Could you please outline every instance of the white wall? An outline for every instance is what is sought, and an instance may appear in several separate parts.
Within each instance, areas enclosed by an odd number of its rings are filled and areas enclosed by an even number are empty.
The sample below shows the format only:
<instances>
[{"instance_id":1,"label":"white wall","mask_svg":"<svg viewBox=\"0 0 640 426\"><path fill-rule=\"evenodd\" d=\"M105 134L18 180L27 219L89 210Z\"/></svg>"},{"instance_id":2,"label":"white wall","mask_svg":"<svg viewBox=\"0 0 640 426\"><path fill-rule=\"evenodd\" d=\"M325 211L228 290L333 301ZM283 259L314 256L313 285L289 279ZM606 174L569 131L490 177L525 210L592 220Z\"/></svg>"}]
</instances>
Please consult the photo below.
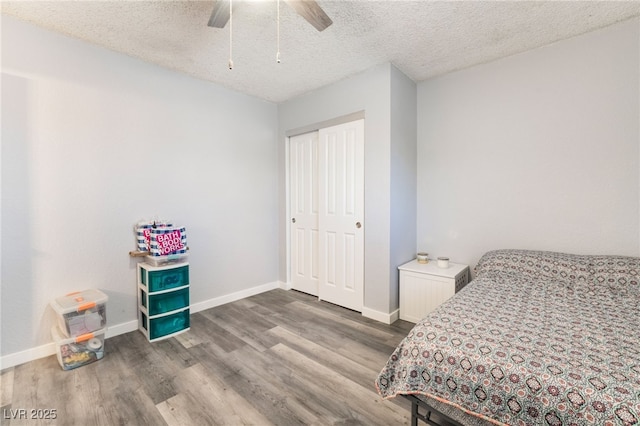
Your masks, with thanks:
<instances>
[{"instance_id":1,"label":"white wall","mask_svg":"<svg viewBox=\"0 0 640 426\"><path fill-rule=\"evenodd\" d=\"M11 354L49 343L50 311L46 306L51 299L75 290L97 287L108 294L108 323L111 327L136 320L135 262L127 253L135 249L134 222L157 215L187 227L191 267L191 303L198 304L263 285L278 284L278 203L277 106L60 35L45 31L2 15L2 220L1 355Z\"/></svg>"},{"instance_id":2,"label":"white wall","mask_svg":"<svg viewBox=\"0 0 640 426\"><path fill-rule=\"evenodd\" d=\"M592 254L640 255L640 200L639 63L640 39L639 20L627 22L538 49L420 83L418 89L418 247L436 256L447 255L454 261L474 264L485 251L501 248L526 248Z\"/></svg>"},{"instance_id":3,"label":"white wall","mask_svg":"<svg viewBox=\"0 0 640 426\"><path fill-rule=\"evenodd\" d=\"M396 156L393 164L391 157L391 145L397 142L392 136L400 133L392 128L391 106L400 106L402 111L415 115L415 108L408 112L405 106L412 101L396 101L392 104L392 85L404 90L414 84L390 64L384 64L279 105L280 142L279 146L280 170L280 212L281 216L280 247L280 277L284 282L287 276L286 263L286 231L288 224L286 213L286 179L285 132L329 120L360 111L365 111L365 269L364 312L373 317L382 320L397 308L397 283L391 282L391 276L397 273L392 262L391 228L393 220L390 207L394 182L402 182L402 178L392 181L392 170L401 160ZM405 135L400 134L398 143L406 144L409 133ZM404 155L405 151L397 148L398 155Z\"/></svg>"}]
</instances>

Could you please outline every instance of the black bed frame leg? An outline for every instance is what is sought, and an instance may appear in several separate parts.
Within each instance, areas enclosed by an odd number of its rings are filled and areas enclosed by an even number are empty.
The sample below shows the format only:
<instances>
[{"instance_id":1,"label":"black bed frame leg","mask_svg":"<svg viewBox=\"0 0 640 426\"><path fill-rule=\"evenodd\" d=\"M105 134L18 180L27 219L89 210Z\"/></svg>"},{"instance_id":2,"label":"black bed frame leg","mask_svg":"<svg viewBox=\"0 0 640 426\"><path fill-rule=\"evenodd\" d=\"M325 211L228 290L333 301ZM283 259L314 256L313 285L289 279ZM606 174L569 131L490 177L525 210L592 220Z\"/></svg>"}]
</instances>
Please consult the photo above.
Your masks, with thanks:
<instances>
[{"instance_id":1,"label":"black bed frame leg","mask_svg":"<svg viewBox=\"0 0 640 426\"><path fill-rule=\"evenodd\" d=\"M417 402L413 401L410 402L412 403L411 410L411 426L418 426L418 406Z\"/></svg>"},{"instance_id":2,"label":"black bed frame leg","mask_svg":"<svg viewBox=\"0 0 640 426\"><path fill-rule=\"evenodd\" d=\"M411 403L411 426L418 426L420 420L430 426L440 426L442 423L450 426L463 426L461 423L439 412L429 405L428 404L412 395L400 395L412 402ZM432 412L437 413L438 419L432 419L431 416ZM419 408L422 408L426 412L424 414L419 413Z\"/></svg>"},{"instance_id":3,"label":"black bed frame leg","mask_svg":"<svg viewBox=\"0 0 640 426\"><path fill-rule=\"evenodd\" d=\"M449 426L464 426L459 422L438 411L423 401L412 395L400 395L411 402L411 426L418 426L419 419L428 425L435 426L440 426L441 424L445 424ZM432 412L436 412L437 419L432 419L431 416ZM425 414L420 414L419 407L421 407L425 412Z\"/></svg>"}]
</instances>

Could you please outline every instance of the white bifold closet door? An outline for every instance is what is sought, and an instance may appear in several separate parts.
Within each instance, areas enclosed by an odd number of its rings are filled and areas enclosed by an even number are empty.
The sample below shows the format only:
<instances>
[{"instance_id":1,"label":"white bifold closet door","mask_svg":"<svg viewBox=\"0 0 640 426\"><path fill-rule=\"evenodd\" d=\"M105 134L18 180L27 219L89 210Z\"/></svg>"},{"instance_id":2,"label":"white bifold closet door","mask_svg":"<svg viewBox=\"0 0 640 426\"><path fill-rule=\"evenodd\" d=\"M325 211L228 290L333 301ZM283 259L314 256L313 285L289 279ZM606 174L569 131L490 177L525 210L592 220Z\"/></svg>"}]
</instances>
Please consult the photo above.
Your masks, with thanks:
<instances>
[{"instance_id":1,"label":"white bifold closet door","mask_svg":"<svg viewBox=\"0 0 640 426\"><path fill-rule=\"evenodd\" d=\"M318 297L318 190L317 186L318 160L318 132L316 131L289 138L290 177L289 196L291 205L290 209L291 215L290 249L291 279L292 288Z\"/></svg>"},{"instance_id":2,"label":"white bifold closet door","mask_svg":"<svg viewBox=\"0 0 640 426\"><path fill-rule=\"evenodd\" d=\"M364 287L364 120L358 120L290 138L291 264L292 288L317 296L321 299L358 311L362 311Z\"/></svg>"}]
</instances>

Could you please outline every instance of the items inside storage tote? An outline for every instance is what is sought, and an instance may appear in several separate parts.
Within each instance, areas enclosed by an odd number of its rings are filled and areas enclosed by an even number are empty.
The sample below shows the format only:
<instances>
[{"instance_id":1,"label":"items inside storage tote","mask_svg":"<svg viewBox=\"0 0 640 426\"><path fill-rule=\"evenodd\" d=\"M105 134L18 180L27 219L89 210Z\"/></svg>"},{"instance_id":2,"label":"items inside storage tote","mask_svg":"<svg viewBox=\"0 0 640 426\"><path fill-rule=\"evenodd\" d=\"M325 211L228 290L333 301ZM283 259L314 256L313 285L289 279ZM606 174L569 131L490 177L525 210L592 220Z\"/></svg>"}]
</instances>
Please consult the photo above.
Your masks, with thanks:
<instances>
[{"instance_id":1,"label":"items inside storage tote","mask_svg":"<svg viewBox=\"0 0 640 426\"><path fill-rule=\"evenodd\" d=\"M59 330L64 336L69 337L77 336L96 331L106 326L106 304L108 300L108 296L99 290L95 289L90 289L72 293L54 299L50 304L57 314Z\"/></svg>"},{"instance_id":2,"label":"items inside storage tote","mask_svg":"<svg viewBox=\"0 0 640 426\"><path fill-rule=\"evenodd\" d=\"M94 362L104 357L104 349L105 329L98 330L93 332L73 337L68 337L64 336L58 326L54 325L51 330L51 334L56 344L56 353L59 365L65 370L71 370Z\"/></svg>"}]
</instances>

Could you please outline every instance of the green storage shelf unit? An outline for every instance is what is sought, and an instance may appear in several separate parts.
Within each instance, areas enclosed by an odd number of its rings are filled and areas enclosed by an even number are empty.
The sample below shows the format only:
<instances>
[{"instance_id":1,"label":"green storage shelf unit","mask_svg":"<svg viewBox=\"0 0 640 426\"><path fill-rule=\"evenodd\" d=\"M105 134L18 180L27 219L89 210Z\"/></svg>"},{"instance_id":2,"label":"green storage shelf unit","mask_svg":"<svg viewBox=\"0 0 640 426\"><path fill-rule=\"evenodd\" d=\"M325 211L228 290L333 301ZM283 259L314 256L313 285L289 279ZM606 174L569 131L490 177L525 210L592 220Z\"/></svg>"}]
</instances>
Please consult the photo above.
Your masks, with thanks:
<instances>
[{"instance_id":1,"label":"green storage shelf unit","mask_svg":"<svg viewBox=\"0 0 640 426\"><path fill-rule=\"evenodd\" d=\"M178 263L160 266L155 266L144 263L138 263L138 306L139 330L146 336L149 341L155 341L171 337L188 330L190 326L190 302L189 263Z\"/></svg>"}]
</instances>

